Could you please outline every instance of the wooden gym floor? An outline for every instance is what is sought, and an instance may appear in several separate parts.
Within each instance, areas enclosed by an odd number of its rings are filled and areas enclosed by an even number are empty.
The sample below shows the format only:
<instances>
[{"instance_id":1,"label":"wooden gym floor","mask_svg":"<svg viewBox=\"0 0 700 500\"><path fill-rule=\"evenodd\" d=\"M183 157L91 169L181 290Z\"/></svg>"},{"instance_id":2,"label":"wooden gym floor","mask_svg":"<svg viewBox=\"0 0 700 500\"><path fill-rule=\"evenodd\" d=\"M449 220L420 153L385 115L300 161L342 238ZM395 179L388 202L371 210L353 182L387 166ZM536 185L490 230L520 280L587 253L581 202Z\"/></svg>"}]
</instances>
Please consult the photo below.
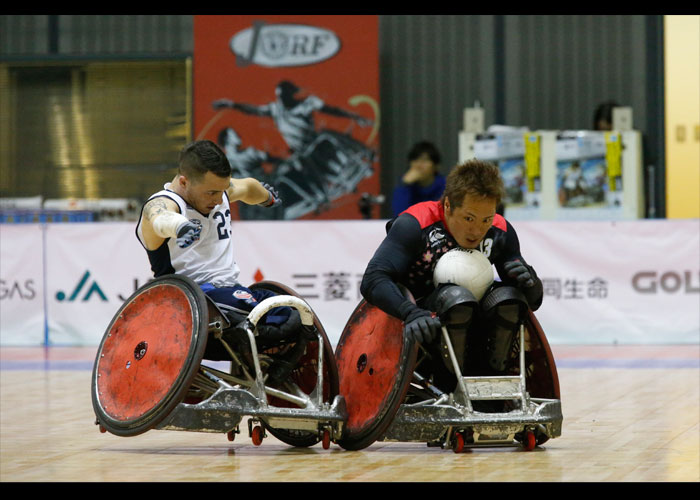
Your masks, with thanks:
<instances>
[{"instance_id":1,"label":"wooden gym floor","mask_svg":"<svg viewBox=\"0 0 700 500\"><path fill-rule=\"evenodd\" d=\"M669 346L552 346L559 373L564 417L562 435L529 453L516 448L477 449L458 455L447 449L428 448L424 443L376 443L363 451L349 452L334 444L326 451L318 444L311 448L295 449L270 436L257 448L248 436L244 419L235 442L229 442L225 435L170 431L151 431L139 436L126 438L100 433L95 425L90 393L90 377L96 348L0 348L0 482L436 482L700 482L700 345Z\"/></svg>"}]
</instances>

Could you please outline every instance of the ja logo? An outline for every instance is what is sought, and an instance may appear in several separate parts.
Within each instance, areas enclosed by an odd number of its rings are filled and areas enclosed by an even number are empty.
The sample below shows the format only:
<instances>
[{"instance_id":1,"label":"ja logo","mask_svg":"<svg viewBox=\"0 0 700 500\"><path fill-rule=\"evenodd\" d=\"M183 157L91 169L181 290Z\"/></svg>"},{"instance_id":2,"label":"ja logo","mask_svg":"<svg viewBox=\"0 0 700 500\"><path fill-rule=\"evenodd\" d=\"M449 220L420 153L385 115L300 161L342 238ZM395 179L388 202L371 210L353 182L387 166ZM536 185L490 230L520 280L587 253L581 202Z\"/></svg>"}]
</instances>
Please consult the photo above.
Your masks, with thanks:
<instances>
[{"instance_id":1,"label":"ja logo","mask_svg":"<svg viewBox=\"0 0 700 500\"><path fill-rule=\"evenodd\" d=\"M66 300L66 293L62 291L58 291L55 298L59 301L67 300L69 302L75 301L81 293L90 277L90 273L87 269L71 294ZM100 297L103 302L108 300L103 292L94 279L92 283L82 296L81 301L88 301L94 292Z\"/></svg>"}]
</instances>

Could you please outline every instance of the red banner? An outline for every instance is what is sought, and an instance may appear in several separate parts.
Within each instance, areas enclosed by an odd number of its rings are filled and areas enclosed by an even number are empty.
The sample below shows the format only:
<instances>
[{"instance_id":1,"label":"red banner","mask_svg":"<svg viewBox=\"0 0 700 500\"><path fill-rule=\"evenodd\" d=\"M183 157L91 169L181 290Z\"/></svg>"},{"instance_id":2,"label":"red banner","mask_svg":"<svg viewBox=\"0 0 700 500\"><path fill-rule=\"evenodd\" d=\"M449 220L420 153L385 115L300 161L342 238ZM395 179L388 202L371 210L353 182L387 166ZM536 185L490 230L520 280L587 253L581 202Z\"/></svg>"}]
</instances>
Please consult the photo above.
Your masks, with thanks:
<instances>
[{"instance_id":1,"label":"red banner","mask_svg":"<svg viewBox=\"0 0 700 500\"><path fill-rule=\"evenodd\" d=\"M237 204L239 219L357 219L369 215L373 200L379 193L378 131L379 127L378 16L267 16L194 16L194 138L212 140L220 145L231 161L233 177L253 177L276 187L283 201L282 207L267 209Z\"/></svg>"}]
</instances>

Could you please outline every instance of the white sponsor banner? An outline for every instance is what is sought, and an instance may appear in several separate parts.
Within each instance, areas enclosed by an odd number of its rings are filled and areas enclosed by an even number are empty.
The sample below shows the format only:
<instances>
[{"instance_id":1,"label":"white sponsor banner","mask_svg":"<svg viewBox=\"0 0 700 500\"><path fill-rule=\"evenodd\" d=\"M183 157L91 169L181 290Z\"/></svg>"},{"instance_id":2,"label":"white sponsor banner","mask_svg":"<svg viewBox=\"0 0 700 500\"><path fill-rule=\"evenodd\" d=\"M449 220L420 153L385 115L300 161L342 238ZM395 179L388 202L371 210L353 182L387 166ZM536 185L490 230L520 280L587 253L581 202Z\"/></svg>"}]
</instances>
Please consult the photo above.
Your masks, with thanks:
<instances>
[{"instance_id":1,"label":"white sponsor banner","mask_svg":"<svg viewBox=\"0 0 700 500\"><path fill-rule=\"evenodd\" d=\"M551 342L564 344L653 343L700 343L700 226L697 220L643 220L618 222L515 222L523 256L536 270L544 285L545 299L536 315ZM243 279L260 269L265 278L283 282L304 296L321 320L331 341L336 344L347 320L360 299L359 284L367 264L385 235L385 221L299 222L291 224L283 222L238 223L233 230L239 238L236 251Z\"/></svg>"},{"instance_id":2,"label":"white sponsor banner","mask_svg":"<svg viewBox=\"0 0 700 500\"><path fill-rule=\"evenodd\" d=\"M123 301L135 291L135 287L143 285L151 276L146 254L136 238L133 224L119 223L78 223L72 224L48 224L46 231L46 276L49 341L50 345L98 345L111 319Z\"/></svg>"},{"instance_id":3,"label":"white sponsor banner","mask_svg":"<svg viewBox=\"0 0 700 500\"><path fill-rule=\"evenodd\" d=\"M280 282L290 287L306 300L318 317L331 343L335 346L349 317L360 301L360 283L367 264L384 237L386 221L266 221L262 222L234 222L235 255L241 269L240 281L246 286L256 281L255 276L259 271L264 279Z\"/></svg>"},{"instance_id":4,"label":"white sponsor banner","mask_svg":"<svg viewBox=\"0 0 700 500\"><path fill-rule=\"evenodd\" d=\"M0 224L0 345L9 346L39 345L45 342L45 329L43 243L42 226L38 224Z\"/></svg>"},{"instance_id":5,"label":"white sponsor banner","mask_svg":"<svg viewBox=\"0 0 700 500\"><path fill-rule=\"evenodd\" d=\"M525 259L536 268L545 288L545 301L536 314L552 344L629 343L635 344L700 343L700 226L697 220L645 220L618 222L570 222L544 221L515 223ZM240 281L247 286L261 278L281 282L301 295L316 313L335 347L349 316L360 301L359 286L366 265L385 235L385 221L234 221L235 257L241 269ZM135 237L133 223L47 224L46 228L46 296L50 344L98 345L105 328L125 298L152 277L146 254ZM3 294L13 288L11 302L2 301L2 345L43 343L44 308L18 296L34 294L41 303L41 232L36 225L1 225Z\"/></svg>"},{"instance_id":6,"label":"white sponsor banner","mask_svg":"<svg viewBox=\"0 0 700 500\"><path fill-rule=\"evenodd\" d=\"M570 344L643 343L700 343L700 224L698 220L641 220L609 222L518 222L516 226L523 256L536 270L543 283L545 294L543 305L536 314L550 342Z\"/></svg>"}]
</instances>

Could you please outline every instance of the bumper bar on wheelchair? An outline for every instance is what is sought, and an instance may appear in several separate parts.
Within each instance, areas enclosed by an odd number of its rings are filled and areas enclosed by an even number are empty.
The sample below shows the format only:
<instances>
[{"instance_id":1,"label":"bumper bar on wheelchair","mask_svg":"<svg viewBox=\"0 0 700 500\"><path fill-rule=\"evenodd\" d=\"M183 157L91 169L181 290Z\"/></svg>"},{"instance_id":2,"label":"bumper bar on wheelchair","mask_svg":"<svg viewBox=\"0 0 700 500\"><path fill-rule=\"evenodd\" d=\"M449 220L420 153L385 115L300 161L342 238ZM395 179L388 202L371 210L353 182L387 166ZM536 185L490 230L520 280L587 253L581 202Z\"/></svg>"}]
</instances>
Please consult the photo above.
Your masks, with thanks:
<instances>
[{"instance_id":1,"label":"bumper bar on wheelchair","mask_svg":"<svg viewBox=\"0 0 700 500\"><path fill-rule=\"evenodd\" d=\"M297 388L296 394L266 386L259 359L255 339L257 324L266 313L277 307L294 307L300 312L302 326L315 329L313 312L304 300L288 295L280 295L265 299L250 312L244 325L249 341L255 373L252 377L246 372L247 380L240 380L211 368L202 366L199 375L218 387L209 398L196 404L180 403L167 418L155 428L163 430L183 430L205 432L228 432L236 428L245 415L265 421L272 427L297 430L318 431L319 427L325 425L332 428L334 437L338 437L347 418L345 399L337 395L330 404L323 402L323 356L324 338L316 329L318 344L318 374L316 388L308 395ZM299 407L289 408L268 405L267 395L291 402ZM239 358L230 350L234 361Z\"/></svg>"},{"instance_id":2,"label":"bumper bar on wheelchair","mask_svg":"<svg viewBox=\"0 0 700 500\"><path fill-rule=\"evenodd\" d=\"M492 436L494 441L504 441L513 440L510 436L529 428L541 428L547 436L554 438L561 435L562 419L561 404L559 400L530 398L532 411L514 411L506 413L484 413L462 409L452 405L423 405L419 406L401 405L398 410L391 425L384 434L383 441L408 441L431 442L439 439L452 429L470 429L479 434Z\"/></svg>"},{"instance_id":3,"label":"bumper bar on wheelchair","mask_svg":"<svg viewBox=\"0 0 700 500\"><path fill-rule=\"evenodd\" d=\"M180 430L217 433L228 432L236 428L244 416L254 417L265 421L273 427L300 430L317 431L321 424L331 424L338 436L347 417L344 397L337 396L329 407L308 409L294 408L283 408L259 404L262 402L250 392L244 389L233 388L222 388L205 401L197 404L180 403L170 415L155 428L163 430Z\"/></svg>"},{"instance_id":4,"label":"bumper bar on wheelchair","mask_svg":"<svg viewBox=\"0 0 700 500\"><path fill-rule=\"evenodd\" d=\"M476 444L510 443L514 435L529 429L538 429L549 438L560 437L563 418L560 399L533 398L527 393L525 371L525 328L521 323L519 331L519 374L515 376L463 377L447 329L442 327L443 340L447 347L451 364L457 379L457 385L455 393L438 395L433 399L413 404L404 404L400 406L390 426L381 439L387 441L408 441L437 442L446 435L448 440L451 433L457 430L471 430ZM487 413L474 410L472 402L479 400L520 400L520 409L499 413Z\"/></svg>"}]
</instances>

